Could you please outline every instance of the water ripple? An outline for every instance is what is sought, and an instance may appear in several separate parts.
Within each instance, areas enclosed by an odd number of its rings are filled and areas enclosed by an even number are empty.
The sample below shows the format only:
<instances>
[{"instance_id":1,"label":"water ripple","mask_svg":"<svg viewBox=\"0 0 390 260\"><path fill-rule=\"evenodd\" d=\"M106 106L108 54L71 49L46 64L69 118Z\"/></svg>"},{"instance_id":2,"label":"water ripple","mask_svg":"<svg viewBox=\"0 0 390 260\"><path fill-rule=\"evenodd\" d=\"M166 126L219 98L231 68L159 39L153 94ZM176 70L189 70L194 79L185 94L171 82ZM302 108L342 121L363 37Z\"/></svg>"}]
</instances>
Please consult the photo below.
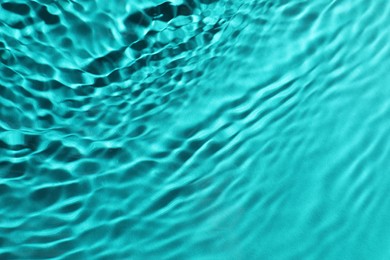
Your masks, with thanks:
<instances>
[{"instance_id":1,"label":"water ripple","mask_svg":"<svg viewBox=\"0 0 390 260\"><path fill-rule=\"evenodd\" d=\"M389 150L387 117L389 113L389 21L390 5L385 1L370 2L342 0L334 1L205 0L91 1L5 0L0 3L0 177L0 259L382 259L390 259L388 187L390 183L387 177Z\"/></svg>"}]
</instances>

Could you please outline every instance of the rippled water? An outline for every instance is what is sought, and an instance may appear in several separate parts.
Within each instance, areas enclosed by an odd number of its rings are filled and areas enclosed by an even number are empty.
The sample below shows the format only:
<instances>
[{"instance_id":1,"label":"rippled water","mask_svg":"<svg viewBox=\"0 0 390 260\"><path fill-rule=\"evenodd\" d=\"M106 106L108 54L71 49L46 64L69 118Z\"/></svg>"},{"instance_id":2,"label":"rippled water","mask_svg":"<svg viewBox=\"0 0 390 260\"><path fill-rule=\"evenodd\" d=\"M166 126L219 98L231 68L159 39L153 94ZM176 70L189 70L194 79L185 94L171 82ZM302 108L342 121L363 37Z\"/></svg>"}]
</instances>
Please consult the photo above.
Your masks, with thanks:
<instances>
[{"instance_id":1,"label":"rippled water","mask_svg":"<svg viewBox=\"0 0 390 260\"><path fill-rule=\"evenodd\" d=\"M357 259L390 260L390 141L388 137L390 109L390 1L318 0L314 1L292 0L79 0L0 0L0 259Z\"/></svg>"}]
</instances>

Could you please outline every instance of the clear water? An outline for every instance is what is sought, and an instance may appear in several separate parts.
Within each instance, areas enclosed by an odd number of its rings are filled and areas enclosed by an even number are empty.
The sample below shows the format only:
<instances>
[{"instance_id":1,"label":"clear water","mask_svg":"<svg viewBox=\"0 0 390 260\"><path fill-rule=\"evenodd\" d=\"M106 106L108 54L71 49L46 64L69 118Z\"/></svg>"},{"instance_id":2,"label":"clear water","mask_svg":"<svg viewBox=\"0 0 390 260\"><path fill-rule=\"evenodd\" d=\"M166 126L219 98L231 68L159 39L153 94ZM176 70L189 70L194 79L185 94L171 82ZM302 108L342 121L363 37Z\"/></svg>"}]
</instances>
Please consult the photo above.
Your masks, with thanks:
<instances>
[{"instance_id":1,"label":"clear water","mask_svg":"<svg viewBox=\"0 0 390 260\"><path fill-rule=\"evenodd\" d=\"M370 1L356 0L170 0L60 0L0 0L0 259L295 259L390 260L390 141L388 137L390 126L390 2L383 0Z\"/></svg>"}]
</instances>

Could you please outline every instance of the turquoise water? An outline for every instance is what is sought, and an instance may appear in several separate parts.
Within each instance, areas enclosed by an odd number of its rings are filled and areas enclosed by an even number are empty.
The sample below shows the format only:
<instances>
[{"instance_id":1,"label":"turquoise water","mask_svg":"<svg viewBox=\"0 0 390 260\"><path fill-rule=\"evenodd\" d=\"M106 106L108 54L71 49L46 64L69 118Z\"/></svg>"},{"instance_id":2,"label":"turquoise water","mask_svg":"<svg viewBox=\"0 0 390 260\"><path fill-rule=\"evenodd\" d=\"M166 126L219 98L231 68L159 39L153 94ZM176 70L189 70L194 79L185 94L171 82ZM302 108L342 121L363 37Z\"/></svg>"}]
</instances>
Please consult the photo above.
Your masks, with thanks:
<instances>
[{"instance_id":1,"label":"turquoise water","mask_svg":"<svg viewBox=\"0 0 390 260\"><path fill-rule=\"evenodd\" d=\"M356 0L258 0L79 0L0 0L0 259L257 259L274 260L295 259L390 260L390 141L388 137L390 109L390 2L383 0L370 1Z\"/></svg>"}]
</instances>

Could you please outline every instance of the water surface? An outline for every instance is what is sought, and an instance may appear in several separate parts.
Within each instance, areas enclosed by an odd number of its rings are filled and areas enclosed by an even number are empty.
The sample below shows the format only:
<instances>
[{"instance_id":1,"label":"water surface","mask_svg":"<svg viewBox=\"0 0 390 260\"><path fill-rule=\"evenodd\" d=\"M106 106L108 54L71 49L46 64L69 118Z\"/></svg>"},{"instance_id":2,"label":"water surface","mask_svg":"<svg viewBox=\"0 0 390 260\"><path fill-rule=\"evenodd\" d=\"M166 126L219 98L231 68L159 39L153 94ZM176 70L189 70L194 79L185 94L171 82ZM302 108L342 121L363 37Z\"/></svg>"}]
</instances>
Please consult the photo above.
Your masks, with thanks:
<instances>
[{"instance_id":1,"label":"water surface","mask_svg":"<svg viewBox=\"0 0 390 260\"><path fill-rule=\"evenodd\" d=\"M297 259L390 260L390 175L390 142L388 138L390 109L390 1L338 0L329 1L275 0L136 0L84 0L80 1L22 0L1 0L0 9L0 259Z\"/></svg>"}]
</instances>

